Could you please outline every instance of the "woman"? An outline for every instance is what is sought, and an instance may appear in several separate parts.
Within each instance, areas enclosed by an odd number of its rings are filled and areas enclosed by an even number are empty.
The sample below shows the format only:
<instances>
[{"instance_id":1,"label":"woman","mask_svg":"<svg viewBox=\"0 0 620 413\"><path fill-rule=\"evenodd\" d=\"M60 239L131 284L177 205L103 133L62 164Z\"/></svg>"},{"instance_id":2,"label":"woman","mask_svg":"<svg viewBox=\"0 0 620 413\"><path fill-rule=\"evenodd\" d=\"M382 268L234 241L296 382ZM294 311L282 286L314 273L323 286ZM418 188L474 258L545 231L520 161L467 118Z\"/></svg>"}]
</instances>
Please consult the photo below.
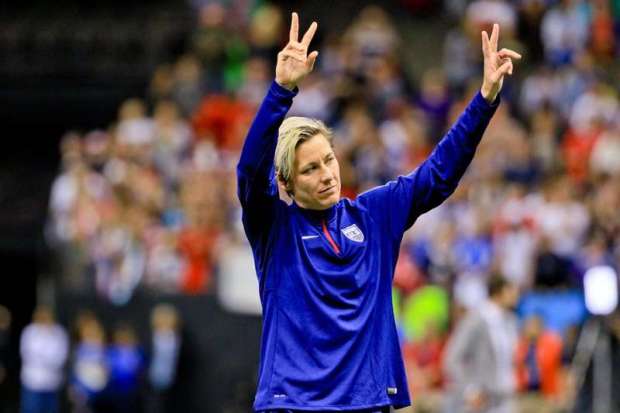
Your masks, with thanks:
<instances>
[{"instance_id":1,"label":"woman","mask_svg":"<svg viewBox=\"0 0 620 413\"><path fill-rule=\"evenodd\" d=\"M313 68L319 52L307 52L317 28L316 21L298 41L298 15L293 12L289 42L278 55L275 78L248 133L237 169L239 197L243 208L243 224L253 251L258 278L264 318L258 388L253 409L260 412L330 411L383 412L410 404L405 374L392 311L391 283L402 236L418 216L443 202L453 191L474 155L475 149L498 104L497 97L504 75L512 73L512 58L520 58L517 53L504 49L497 51L499 27L495 24L490 40L485 31L482 35L485 65L482 89L428 159L410 174L359 195L355 201L340 198L341 186L339 164L332 148L332 133L322 122L304 118L284 119L297 92L297 85ZM278 193L286 191L293 203L282 202Z\"/></svg>"}]
</instances>

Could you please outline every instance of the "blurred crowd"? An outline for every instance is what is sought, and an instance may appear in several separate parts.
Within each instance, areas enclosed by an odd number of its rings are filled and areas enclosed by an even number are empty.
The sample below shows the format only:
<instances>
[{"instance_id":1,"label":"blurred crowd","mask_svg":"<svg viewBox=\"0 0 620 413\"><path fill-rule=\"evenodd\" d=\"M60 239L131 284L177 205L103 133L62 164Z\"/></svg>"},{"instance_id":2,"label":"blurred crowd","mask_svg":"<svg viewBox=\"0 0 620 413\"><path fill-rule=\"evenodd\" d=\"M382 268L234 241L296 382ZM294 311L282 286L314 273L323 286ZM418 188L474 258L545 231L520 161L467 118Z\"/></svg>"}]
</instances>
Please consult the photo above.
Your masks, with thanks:
<instances>
[{"instance_id":1,"label":"blurred crowd","mask_svg":"<svg viewBox=\"0 0 620 413\"><path fill-rule=\"evenodd\" d=\"M423 161L479 88L481 80L480 32L499 22L501 44L525 55L505 84L501 104L484 137L473 162L454 195L443 205L423 216L405 236L395 274L394 301L413 398L419 409L432 409L447 380L442 362L450 334L463 318L487 301L487 281L497 273L519 288L517 336L514 340L515 382L519 391L542 396L549 409L560 408L570 397L570 368L580 329L588 315L582 295L584 271L599 264L620 268L620 103L619 98L620 2L613 0L445 0L440 17L452 27L430 50L416 50L414 62L404 58L408 42L401 29L412 21L393 17L377 6L365 7L342 32L322 26L311 49L321 52L314 71L302 84L289 114L320 118L335 130L334 145L340 161L343 196L350 197L410 171ZM274 65L288 29L288 11L264 2L206 2L198 6L198 23L184 55L174 62L157 67L144 97L126 100L119 108L117 119L105 129L67 133L61 144L62 168L52 187L47 238L56 254L64 289L90 289L116 305L126 304L138 289L164 293L209 294L234 281L235 305L257 312L253 261L241 227L235 170L239 152L252 118L274 76ZM429 52L444 60L415 79L407 68ZM399 6L413 15L433 2L402 1Z\"/></svg>"},{"instance_id":2,"label":"blurred crowd","mask_svg":"<svg viewBox=\"0 0 620 413\"><path fill-rule=\"evenodd\" d=\"M177 378L182 340L179 314L173 306L166 304L159 304L152 308L148 342L141 343L134 327L126 322L119 322L107 334L101 320L90 310L82 310L75 315L72 327L69 331L56 321L53 310L48 305L39 305L34 311L32 321L22 332L19 347L21 359L21 386L20 411L26 413L69 411L75 413L133 413L137 412L158 413L173 411L172 396ZM6 406L0 405L2 412Z\"/></svg>"}]
</instances>

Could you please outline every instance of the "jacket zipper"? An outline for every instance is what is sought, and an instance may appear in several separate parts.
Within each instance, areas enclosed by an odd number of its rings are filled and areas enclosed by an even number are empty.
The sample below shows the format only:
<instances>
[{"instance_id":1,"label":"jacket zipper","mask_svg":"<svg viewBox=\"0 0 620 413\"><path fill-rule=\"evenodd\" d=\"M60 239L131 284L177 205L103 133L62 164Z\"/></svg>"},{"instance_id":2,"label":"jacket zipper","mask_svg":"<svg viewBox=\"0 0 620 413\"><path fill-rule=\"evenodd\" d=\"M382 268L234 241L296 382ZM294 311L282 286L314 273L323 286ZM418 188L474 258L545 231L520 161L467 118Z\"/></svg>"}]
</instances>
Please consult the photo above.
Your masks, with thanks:
<instances>
[{"instance_id":1,"label":"jacket zipper","mask_svg":"<svg viewBox=\"0 0 620 413\"><path fill-rule=\"evenodd\" d=\"M327 228L325 220L322 220L322 226L323 232L335 253L339 255L340 253L340 249L331 236Z\"/></svg>"}]
</instances>

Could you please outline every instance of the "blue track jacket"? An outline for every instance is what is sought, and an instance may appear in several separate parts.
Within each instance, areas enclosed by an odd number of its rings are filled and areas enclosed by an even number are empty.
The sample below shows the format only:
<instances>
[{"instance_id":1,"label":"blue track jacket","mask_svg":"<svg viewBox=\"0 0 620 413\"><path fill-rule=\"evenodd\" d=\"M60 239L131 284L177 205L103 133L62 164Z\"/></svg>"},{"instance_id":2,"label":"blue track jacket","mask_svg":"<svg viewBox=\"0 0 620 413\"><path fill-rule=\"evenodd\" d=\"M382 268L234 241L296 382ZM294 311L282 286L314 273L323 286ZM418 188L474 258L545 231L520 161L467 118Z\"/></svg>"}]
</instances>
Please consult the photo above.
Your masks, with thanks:
<instances>
[{"instance_id":1,"label":"blue track jacket","mask_svg":"<svg viewBox=\"0 0 620 413\"><path fill-rule=\"evenodd\" d=\"M263 310L263 325L258 386L254 404L254 410L283 409L346 411L392 405L397 408L411 404L394 318L391 297L392 280L404 231L411 227L418 216L442 203L454 190L472 159L477 145L499 102L489 105L479 93L425 162L409 174L359 195L356 200L343 199L325 211L306 210L294 204L288 205L279 199L274 170L274 158L279 128L292 103L297 91L290 91L273 82L248 133L238 165L238 193L243 210L243 224L253 252Z\"/></svg>"}]
</instances>

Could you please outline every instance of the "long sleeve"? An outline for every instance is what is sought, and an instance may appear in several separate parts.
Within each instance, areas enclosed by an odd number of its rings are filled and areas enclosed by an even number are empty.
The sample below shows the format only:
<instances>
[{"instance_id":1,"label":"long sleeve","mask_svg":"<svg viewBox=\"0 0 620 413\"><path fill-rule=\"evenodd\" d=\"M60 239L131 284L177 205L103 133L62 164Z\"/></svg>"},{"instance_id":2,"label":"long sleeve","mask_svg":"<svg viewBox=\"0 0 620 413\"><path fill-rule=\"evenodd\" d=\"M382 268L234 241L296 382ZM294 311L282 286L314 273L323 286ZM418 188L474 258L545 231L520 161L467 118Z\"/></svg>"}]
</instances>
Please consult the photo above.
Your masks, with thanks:
<instances>
[{"instance_id":1,"label":"long sleeve","mask_svg":"<svg viewBox=\"0 0 620 413\"><path fill-rule=\"evenodd\" d=\"M360 195L359 202L369 208L377 216L382 218L396 239L400 239L404 231L411 227L418 216L439 205L453 193L473 158L477 147L499 103L499 98L492 104L488 104L479 92L456 122L438 144L431 155L417 168L409 174Z\"/></svg>"},{"instance_id":2,"label":"long sleeve","mask_svg":"<svg viewBox=\"0 0 620 413\"><path fill-rule=\"evenodd\" d=\"M279 128L292 104L293 98L298 90L290 91L280 86L274 81L260 107L246 138L237 167L238 194L243 210L243 221L249 238L256 236L263 226L271 222L273 217L274 203L278 201L277 185L274 181L274 158Z\"/></svg>"}]
</instances>

